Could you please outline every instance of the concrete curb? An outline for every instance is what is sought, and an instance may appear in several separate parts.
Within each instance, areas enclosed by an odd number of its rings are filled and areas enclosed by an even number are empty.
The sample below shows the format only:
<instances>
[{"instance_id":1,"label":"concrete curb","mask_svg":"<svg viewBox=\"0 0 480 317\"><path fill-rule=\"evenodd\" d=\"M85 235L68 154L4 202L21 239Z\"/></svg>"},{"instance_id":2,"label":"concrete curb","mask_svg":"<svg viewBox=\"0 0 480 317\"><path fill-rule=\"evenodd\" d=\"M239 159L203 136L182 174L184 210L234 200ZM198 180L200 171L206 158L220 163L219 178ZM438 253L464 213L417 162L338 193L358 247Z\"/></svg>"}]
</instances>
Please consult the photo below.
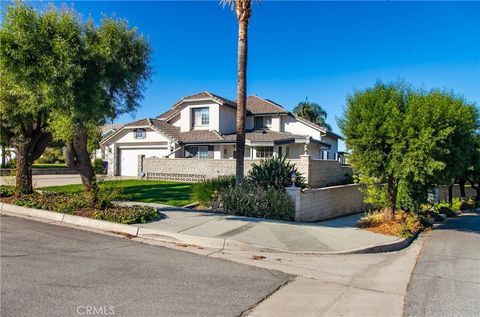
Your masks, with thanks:
<instances>
[{"instance_id":1,"label":"concrete curb","mask_svg":"<svg viewBox=\"0 0 480 317\"><path fill-rule=\"evenodd\" d=\"M399 239L390 243L373 245L355 249L336 251L296 251L265 247L255 245L235 240L209 237L196 236L158 230L153 230L131 225L122 224L72 215L53 212L38 209L28 208L0 202L0 213L8 215L44 219L66 224L102 230L107 232L120 233L135 237L155 240L165 242L192 245L208 248L224 250L249 251L254 252L267 252L312 255L375 253L398 251L410 245L413 240L417 237L418 233L409 239Z\"/></svg>"}]
</instances>

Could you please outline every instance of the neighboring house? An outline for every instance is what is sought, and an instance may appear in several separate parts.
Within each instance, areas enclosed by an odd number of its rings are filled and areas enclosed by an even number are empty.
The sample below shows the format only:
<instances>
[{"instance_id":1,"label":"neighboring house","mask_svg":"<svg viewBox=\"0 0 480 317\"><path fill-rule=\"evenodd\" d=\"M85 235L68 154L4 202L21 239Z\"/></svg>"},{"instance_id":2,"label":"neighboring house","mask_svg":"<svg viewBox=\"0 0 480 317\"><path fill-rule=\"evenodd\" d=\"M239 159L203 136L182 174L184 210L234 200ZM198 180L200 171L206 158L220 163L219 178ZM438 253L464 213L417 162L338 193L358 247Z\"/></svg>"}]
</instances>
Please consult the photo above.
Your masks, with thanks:
<instances>
[{"instance_id":1,"label":"neighboring house","mask_svg":"<svg viewBox=\"0 0 480 317\"><path fill-rule=\"evenodd\" d=\"M208 92L202 92L181 99L171 109L155 118L143 119L125 124L104 137L100 143L105 150L105 159L109 161L111 175L138 176L139 156L152 157L207 159L235 159L236 123L236 103ZM276 155L296 159L307 151L312 158L334 160L338 159L338 142L339 136L314 123L297 117L281 106L269 100L256 96L248 96L247 101L245 158L263 158Z\"/></svg>"},{"instance_id":2,"label":"neighboring house","mask_svg":"<svg viewBox=\"0 0 480 317\"><path fill-rule=\"evenodd\" d=\"M100 127L101 138L102 140L108 137L115 132L123 127L123 124L108 124ZM99 159L104 159L106 156L105 152L106 148L105 145L101 145L99 149L96 150L94 154L94 158Z\"/></svg>"}]
</instances>

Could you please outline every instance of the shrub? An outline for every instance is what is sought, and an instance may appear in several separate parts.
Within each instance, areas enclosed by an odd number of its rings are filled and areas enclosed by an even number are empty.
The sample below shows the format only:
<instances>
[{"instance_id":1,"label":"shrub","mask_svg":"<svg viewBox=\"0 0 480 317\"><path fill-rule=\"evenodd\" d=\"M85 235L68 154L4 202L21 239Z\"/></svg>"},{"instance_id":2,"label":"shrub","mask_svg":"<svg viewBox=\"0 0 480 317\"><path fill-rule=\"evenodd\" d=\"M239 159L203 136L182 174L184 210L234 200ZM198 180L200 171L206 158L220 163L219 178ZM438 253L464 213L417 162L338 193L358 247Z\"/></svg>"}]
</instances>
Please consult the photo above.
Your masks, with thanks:
<instances>
[{"instance_id":1,"label":"shrub","mask_svg":"<svg viewBox=\"0 0 480 317\"><path fill-rule=\"evenodd\" d=\"M293 220L295 213L289 197L283 190L279 190L272 188L265 188L260 186L250 185L246 184L246 185L235 187L232 186L224 189L220 192L220 196L223 207L223 211L228 214L251 217L264 218L283 220Z\"/></svg>"},{"instance_id":2,"label":"shrub","mask_svg":"<svg viewBox=\"0 0 480 317\"><path fill-rule=\"evenodd\" d=\"M12 158L14 159L11 159L7 162L6 167L11 169L15 169L16 167L16 158Z\"/></svg>"},{"instance_id":3,"label":"shrub","mask_svg":"<svg viewBox=\"0 0 480 317\"><path fill-rule=\"evenodd\" d=\"M106 166L103 160L101 159L95 159L92 164L94 171L96 175L102 175L107 173Z\"/></svg>"},{"instance_id":4,"label":"shrub","mask_svg":"<svg viewBox=\"0 0 480 317\"><path fill-rule=\"evenodd\" d=\"M272 187L278 190L284 190L284 188L292 185L292 173L296 175L296 181L295 185L302 188L306 187L305 179L293 164L286 160L286 157L271 157L263 160L258 164L252 164L252 167L247 177L249 181L264 188Z\"/></svg>"},{"instance_id":5,"label":"shrub","mask_svg":"<svg viewBox=\"0 0 480 317\"><path fill-rule=\"evenodd\" d=\"M224 177L220 177L216 179L212 179L204 180L200 182L193 185L192 190L192 198L203 206L207 207L211 206L216 197L215 193L217 193L221 190L230 186L235 186L235 176L226 176Z\"/></svg>"},{"instance_id":6,"label":"shrub","mask_svg":"<svg viewBox=\"0 0 480 317\"><path fill-rule=\"evenodd\" d=\"M126 224L140 223L144 223L155 220L160 219L161 215L159 211L155 208L143 206L139 206L119 207L110 207L103 210L96 211L93 218L103 220L116 222Z\"/></svg>"},{"instance_id":7,"label":"shrub","mask_svg":"<svg viewBox=\"0 0 480 317\"><path fill-rule=\"evenodd\" d=\"M448 217L455 217L457 216L456 212L453 211L450 207L446 206L440 206L439 209L439 213L446 215Z\"/></svg>"},{"instance_id":8,"label":"shrub","mask_svg":"<svg viewBox=\"0 0 480 317\"><path fill-rule=\"evenodd\" d=\"M10 197L14 195L15 193L15 188L14 186L6 185L1 185L0 188L0 197Z\"/></svg>"},{"instance_id":9,"label":"shrub","mask_svg":"<svg viewBox=\"0 0 480 317\"><path fill-rule=\"evenodd\" d=\"M376 211L368 213L358 221L358 226L374 232L407 238L411 237L418 232L426 227L431 225L427 219L423 219L417 214L412 212L398 211L395 214L395 219L390 221L385 221L385 216L383 211Z\"/></svg>"},{"instance_id":10,"label":"shrub","mask_svg":"<svg viewBox=\"0 0 480 317\"><path fill-rule=\"evenodd\" d=\"M455 212L457 212L461 210L462 204L462 200L461 202L460 198L453 198L452 201L451 210Z\"/></svg>"},{"instance_id":11,"label":"shrub","mask_svg":"<svg viewBox=\"0 0 480 317\"><path fill-rule=\"evenodd\" d=\"M122 188L117 185L118 184L114 182L106 183L108 182L99 181L98 184L97 202L96 203L95 208L102 210L112 206L112 201L125 200L129 200L130 197L122 192Z\"/></svg>"},{"instance_id":12,"label":"shrub","mask_svg":"<svg viewBox=\"0 0 480 317\"><path fill-rule=\"evenodd\" d=\"M35 193L29 195L25 195L18 197L13 200L13 204L26 207L33 208L41 209L63 213L67 213L70 214L79 209L87 206L86 202L83 195L71 193L59 193L47 192L39 193L35 192Z\"/></svg>"}]
</instances>

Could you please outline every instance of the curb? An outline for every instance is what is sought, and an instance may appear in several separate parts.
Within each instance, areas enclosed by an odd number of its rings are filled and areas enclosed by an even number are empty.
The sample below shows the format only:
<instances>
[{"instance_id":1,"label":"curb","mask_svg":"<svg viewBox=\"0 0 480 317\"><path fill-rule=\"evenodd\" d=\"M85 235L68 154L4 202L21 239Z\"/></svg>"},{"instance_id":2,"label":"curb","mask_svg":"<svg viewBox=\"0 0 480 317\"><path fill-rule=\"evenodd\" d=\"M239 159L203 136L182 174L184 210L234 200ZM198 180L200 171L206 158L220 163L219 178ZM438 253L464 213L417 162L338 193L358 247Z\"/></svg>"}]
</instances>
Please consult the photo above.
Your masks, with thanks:
<instances>
[{"instance_id":1,"label":"curb","mask_svg":"<svg viewBox=\"0 0 480 317\"><path fill-rule=\"evenodd\" d=\"M227 250L282 253L304 255L328 255L371 253L391 252L400 250L409 246L419 233L408 239L399 239L391 243L372 245L365 247L354 249L338 251L296 251L259 246L235 240L209 237L195 236L178 233L143 228L138 226L115 223L107 221L60 213L14 205L0 202L0 213L8 215L43 219L66 224L102 230L108 232L122 233L130 236L172 243L179 243L214 249Z\"/></svg>"}]
</instances>

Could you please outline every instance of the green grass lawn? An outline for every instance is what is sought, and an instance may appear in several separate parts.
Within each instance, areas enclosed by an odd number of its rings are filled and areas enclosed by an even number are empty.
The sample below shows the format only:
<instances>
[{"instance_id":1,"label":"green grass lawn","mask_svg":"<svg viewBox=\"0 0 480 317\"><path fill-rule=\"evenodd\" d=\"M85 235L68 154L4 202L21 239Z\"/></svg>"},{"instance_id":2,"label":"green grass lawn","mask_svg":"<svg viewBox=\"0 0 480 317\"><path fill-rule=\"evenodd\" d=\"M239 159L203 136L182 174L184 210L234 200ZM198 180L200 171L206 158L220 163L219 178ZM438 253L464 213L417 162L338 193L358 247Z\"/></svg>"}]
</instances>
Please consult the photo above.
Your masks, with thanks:
<instances>
[{"instance_id":1,"label":"green grass lawn","mask_svg":"<svg viewBox=\"0 0 480 317\"><path fill-rule=\"evenodd\" d=\"M119 190L121 195L124 195L123 199L133 201L158 203L176 206L183 206L193 202L191 198L192 188L192 183L165 181L137 180L131 179L133 180L118 180L106 181L102 183L102 187L117 189ZM71 185L46 187L40 188L44 190L73 193L78 192L82 192L83 188L80 184Z\"/></svg>"},{"instance_id":2,"label":"green grass lawn","mask_svg":"<svg viewBox=\"0 0 480 317\"><path fill-rule=\"evenodd\" d=\"M31 167L36 168L67 168L67 165L63 163L57 163L39 164L36 163Z\"/></svg>"}]
</instances>

